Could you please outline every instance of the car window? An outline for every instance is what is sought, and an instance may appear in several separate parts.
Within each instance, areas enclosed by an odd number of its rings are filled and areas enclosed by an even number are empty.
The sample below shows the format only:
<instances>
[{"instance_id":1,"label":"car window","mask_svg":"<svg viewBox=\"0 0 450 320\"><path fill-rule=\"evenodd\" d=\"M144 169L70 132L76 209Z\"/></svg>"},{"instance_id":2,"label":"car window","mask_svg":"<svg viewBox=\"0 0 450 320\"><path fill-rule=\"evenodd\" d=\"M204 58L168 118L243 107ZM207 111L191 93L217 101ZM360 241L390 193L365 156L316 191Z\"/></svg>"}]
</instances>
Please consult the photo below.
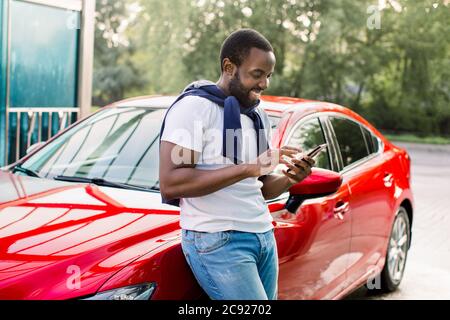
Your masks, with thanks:
<instances>
[{"instance_id":1,"label":"car window","mask_svg":"<svg viewBox=\"0 0 450 320\"><path fill-rule=\"evenodd\" d=\"M288 145L302 148L306 152L307 152L317 146L317 145L326 143L322 127L318 118L313 118L303 123L295 128L291 135L286 144ZM315 166L320 168L329 169L331 168L330 165L328 148L318 155L315 159L316 163Z\"/></svg>"},{"instance_id":2,"label":"car window","mask_svg":"<svg viewBox=\"0 0 450 320\"><path fill-rule=\"evenodd\" d=\"M344 118L330 117L330 121L333 127L335 134L339 147L340 152L342 157L344 168L351 164L369 155L369 153L367 149L361 126L355 122Z\"/></svg>"},{"instance_id":3,"label":"car window","mask_svg":"<svg viewBox=\"0 0 450 320\"><path fill-rule=\"evenodd\" d=\"M361 127L366 143L369 153L370 154L377 153L379 150L379 146L380 144L378 138L367 129L363 127Z\"/></svg>"},{"instance_id":4,"label":"car window","mask_svg":"<svg viewBox=\"0 0 450 320\"><path fill-rule=\"evenodd\" d=\"M26 168L34 170L42 177L52 178L58 175L72 176L88 178L102 178L110 181L148 187L159 187L159 132L165 109L138 108L128 107L126 108L114 108L102 110L87 120L69 130L44 147L22 164Z\"/></svg>"},{"instance_id":5,"label":"car window","mask_svg":"<svg viewBox=\"0 0 450 320\"><path fill-rule=\"evenodd\" d=\"M271 124L271 128L274 129L276 128L281 119L280 117L270 116L268 116L270 124Z\"/></svg>"}]
</instances>

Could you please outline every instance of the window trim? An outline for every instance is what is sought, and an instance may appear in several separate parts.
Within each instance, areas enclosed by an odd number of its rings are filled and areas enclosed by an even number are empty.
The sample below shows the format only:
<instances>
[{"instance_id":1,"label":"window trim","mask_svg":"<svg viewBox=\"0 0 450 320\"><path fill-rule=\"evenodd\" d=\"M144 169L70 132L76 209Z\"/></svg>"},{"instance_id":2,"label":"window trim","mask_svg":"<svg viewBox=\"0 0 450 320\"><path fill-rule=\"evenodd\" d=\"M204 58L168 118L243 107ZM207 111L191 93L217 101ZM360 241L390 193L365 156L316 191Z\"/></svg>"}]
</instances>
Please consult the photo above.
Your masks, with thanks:
<instances>
[{"instance_id":1,"label":"window trim","mask_svg":"<svg viewBox=\"0 0 450 320\"><path fill-rule=\"evenodd\" d=\"M335 117L344 119L348 120L357 124L361 127L366 129L377 139L379 147L377 153L372 153L364 157L345 167L343 166L343 162L341 153L338 147L338 152L341 159L341 167L339 173L343 174L350 171L355 168L382 154L385 146L382 140L369 128L367 126L347 115L335 112L327 112L326 115L329 126L333 136L333 140L336 146L339 146L334 129L333 125L331 124L330 117ZM361 130L361 133L365 141L364 135Z\"/></svg>"},{"instance_id":2,"label":"window trim","mask_svg":"<svg viewBox=\"0 0 450 320\"><path fill-rule=\"evenodd\" d=\"M331 147L333 152L333 156L336 162L337 167L335 171L336 172L340 172L340 171L343 167L343 162L341 154L339 150L339 147L335 138L335 136L333 128L331 124L328 119L328 115L326 115L321 116L321 117L325 127L326 127L326 133L330 142Z\"/></svg>"},{"instance_id":3,"label":"window trim","mask_svg":"<svg viewBox=\"0 0 450 320\"><path fill-rule=\"evenodd\" d=\"M316 112L306 115L300 119L290 128L288 126L287 130L289 130L288 133L283 135L283 139L281 142L282 145L291 138L295 129L296 129L305 122L310 120L314 118L317 118L321 126L322 131L325 140L329 146L330 146L334 154L335 148L334 142L331 138L327 130L326 123L325 123L321 112ZM269 204L287 200L290 194L289 191L286 191L274 199L265 200L266 204ZM340 169L341 168L334 168L334 161L331 161L331 157L337 156L335 154L331 155L329 151L329 161L333 171Z\"/></svg>"},{"instance_id":4,"label":"window trim","mask_svg":"<svg viewBox=\"0 0 450 320\"><path fill-rule=\"evenodd\" d=\"M283 139L282 144L287 143L291 138L293 134L298 127L311 120L315 118L318 120L324 139L328 146L330 146L333 141L331 140L326 131L326 127L324 125L322 117L322 112L315 112L307 115L298 120L295 124L290 130L287 135L284 136L287 137ZM330 170L334 171L340 169L338 168L334 168L334 161L331 160L332 155L329 149L328 152L328 159L330 166Z\"/></svg>"},{"instance_id":5,"label":"window trim","mask_svg":"<svg viewBox=\"0 0 450 320\"><path fill-rule=\"evenodd\" d=\"M370 147L369 143L372 144L373 144L373 142L369 142L364 131L366 129L362 126L360 126L360 129L362 133L366 146L368 153L371 154L375 152L370 153L372 152L370 152ZM366 130L368 133L369 131L369 133L372 138L372 133L370 131Z\"/></svg>"}]
</instances>

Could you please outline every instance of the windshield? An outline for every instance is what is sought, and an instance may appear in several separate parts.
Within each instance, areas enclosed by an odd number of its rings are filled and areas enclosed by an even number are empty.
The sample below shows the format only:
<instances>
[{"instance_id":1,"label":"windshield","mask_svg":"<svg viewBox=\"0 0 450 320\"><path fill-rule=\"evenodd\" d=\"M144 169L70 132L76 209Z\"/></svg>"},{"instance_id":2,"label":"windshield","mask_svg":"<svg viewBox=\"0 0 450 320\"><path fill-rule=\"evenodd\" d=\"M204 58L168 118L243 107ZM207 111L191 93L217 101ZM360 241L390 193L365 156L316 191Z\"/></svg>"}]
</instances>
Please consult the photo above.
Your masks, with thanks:
<instances>
[{"instance_id":1,"label":"windshield","mask_svg":"<svg viewBox=\"0 0 450 320\"><path fill-rule=\"evenodd\" d=\"M151 188L158 188L159 156L159 132L165 109L129 108L104 109L85 121L74 127L50 143L23 163L23 167L34 171L44 178L53 178L59 175L89 178L101 178L110 181L135 185Z\"/></svg>"},{"instance_id":2,"label":"windshield","mask_svg":"<svg viewBox=\"0 0 450 320\"><path fill-rule=\"evenodd\" d=\"M136 107L121 107L101 110L85 121L75 126L54 140L23 163L22 167L33 171L43 178L52 179L59 176L102 179L113 182L138 186L155 189L159 189L159 133L164 114L167 109L160 109ZM271 126L275 127L280 118L270 116Z\"/></svg>"}]
</instances>

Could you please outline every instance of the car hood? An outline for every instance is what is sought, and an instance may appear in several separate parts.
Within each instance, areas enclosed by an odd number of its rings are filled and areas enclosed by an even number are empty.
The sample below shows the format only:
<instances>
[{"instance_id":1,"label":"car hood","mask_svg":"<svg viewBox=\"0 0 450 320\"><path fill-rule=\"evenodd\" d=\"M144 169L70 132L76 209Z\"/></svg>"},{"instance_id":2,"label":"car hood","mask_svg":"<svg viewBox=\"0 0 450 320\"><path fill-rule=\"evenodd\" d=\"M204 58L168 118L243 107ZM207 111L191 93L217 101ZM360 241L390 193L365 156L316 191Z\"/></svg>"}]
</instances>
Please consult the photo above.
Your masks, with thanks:
<instances>
[{"instance_id":1,"label":"car hood","mask_svg":"<svg viewBox=\"0 0 450 320\"><path fill-rule=\"evenodd\" d=\"M163 204L159 193L136 191L85 184L65 182L17 175L0 171L0 299L65 299L94 293L108 278L134 260L169 241L163 236L179 229L179 208Z\"/></svg>"}]
</instances>

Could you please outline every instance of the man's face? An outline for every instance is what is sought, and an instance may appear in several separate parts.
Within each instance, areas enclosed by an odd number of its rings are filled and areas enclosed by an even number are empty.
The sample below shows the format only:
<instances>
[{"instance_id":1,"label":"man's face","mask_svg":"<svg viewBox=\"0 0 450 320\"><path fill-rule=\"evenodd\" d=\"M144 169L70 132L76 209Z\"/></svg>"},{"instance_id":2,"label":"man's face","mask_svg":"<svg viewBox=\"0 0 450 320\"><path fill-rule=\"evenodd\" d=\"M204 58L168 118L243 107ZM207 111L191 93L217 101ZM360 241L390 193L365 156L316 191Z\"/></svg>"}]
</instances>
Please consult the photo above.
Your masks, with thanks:
<instances>
[{"instance_id":1,"label":"man's face","mask_svg":"<svg viewBox=\"0 0 450 320\"><path fill-rule=\"evenodd\" d=\"M271 76L274 70L275 62L275 57L273 52L267 52L257 48L252 48L249 54L239 68L235 67L233 75L229 81L229 92L238 99L242 106L246 108L250 107L256 104L260 98L262 91L268 88Z\"/></svg>"}]
</instances>

